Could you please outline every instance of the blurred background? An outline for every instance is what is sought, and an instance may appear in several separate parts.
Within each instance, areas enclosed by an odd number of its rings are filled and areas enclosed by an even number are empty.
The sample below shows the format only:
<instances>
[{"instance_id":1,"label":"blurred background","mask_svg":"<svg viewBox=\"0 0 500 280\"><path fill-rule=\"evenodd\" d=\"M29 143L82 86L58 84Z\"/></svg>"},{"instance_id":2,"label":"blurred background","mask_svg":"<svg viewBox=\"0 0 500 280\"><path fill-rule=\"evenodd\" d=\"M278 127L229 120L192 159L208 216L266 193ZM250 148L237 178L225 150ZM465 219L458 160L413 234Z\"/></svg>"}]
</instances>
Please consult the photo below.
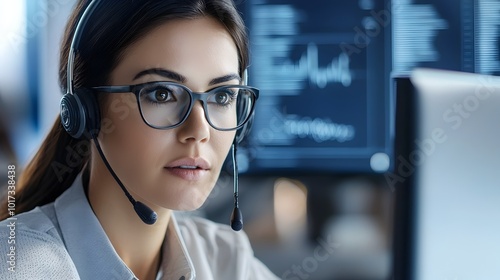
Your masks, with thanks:
<instances>
[{"instance_id":1,"label":"blurred background","mask_svg":"<svg viewBox=\"0 0 500 280\"><path fill-rule=\"evenodd\" d=\"M395 169L395 101L391 77L408 74L418 66L494 75L500 73L499 44L500 0L308 0L236 0L237 4L248 26L251 44L251 62L249 84L261 89L261 93L251 134L239 150L238 158L240 170L240 203L245 219L245 228L257 255L273 272L284 279L390 279L394 261L393 249L396 190L389 174ZM7 170L7 164L17 163L19 171L33 155L59 112L59 101L62 95L57 84L58 52L64 25L76 0L0 0L0 170ZM205 205L193 214L227 224L232 208L233 190L231 169L223 170L219 182Z\"/></svg>"}]
</instances>

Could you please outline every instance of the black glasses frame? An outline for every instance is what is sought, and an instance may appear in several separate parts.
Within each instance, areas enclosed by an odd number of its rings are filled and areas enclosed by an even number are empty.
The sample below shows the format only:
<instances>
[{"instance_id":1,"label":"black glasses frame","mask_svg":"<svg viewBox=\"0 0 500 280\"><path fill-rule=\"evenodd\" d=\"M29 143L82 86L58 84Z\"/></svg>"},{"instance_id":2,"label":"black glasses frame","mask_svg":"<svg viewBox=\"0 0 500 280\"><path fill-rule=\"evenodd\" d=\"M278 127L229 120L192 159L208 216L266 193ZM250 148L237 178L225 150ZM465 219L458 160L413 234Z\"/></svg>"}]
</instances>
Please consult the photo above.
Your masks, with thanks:
<instances>
[{"instance_id":1,"label":"black glasses frame","mask_svg":"<svg viewBox=\"0 0 500 280\"><path fill-rule=\"evenodd\" d=\"M221 131L227 131L236 130L242 127L246 124L253 114L255 109L255 103L259 96L259 89L253 87L242 85L229 85L217 87L205 92L195 92L183 85L173 82L162 81L158 82L152 82L133 85L113 86L103 86L91 87L91 89L97 92L114 93L133 93L136 97L137 102L141 117L148 126L155 129L169 129L177 127L183 124L189 116L195 103L197 100L201 101L204 111L205 118L210 125L215 129ZM180 87L189 93L190 99L189 107L185 114L178 124L164 127L156 126L149 123L144 116L140 99L140 93L143 88L147 86L151 86L154 85L171 85ZM234 89L234 88L247 90L253 94L254 98L248 115L241 124L233 128L224 129L216 127L211 121L208 115L207 100L210 95L221 90L227 89L228 88Z\"/></svg>"}]
</instances>

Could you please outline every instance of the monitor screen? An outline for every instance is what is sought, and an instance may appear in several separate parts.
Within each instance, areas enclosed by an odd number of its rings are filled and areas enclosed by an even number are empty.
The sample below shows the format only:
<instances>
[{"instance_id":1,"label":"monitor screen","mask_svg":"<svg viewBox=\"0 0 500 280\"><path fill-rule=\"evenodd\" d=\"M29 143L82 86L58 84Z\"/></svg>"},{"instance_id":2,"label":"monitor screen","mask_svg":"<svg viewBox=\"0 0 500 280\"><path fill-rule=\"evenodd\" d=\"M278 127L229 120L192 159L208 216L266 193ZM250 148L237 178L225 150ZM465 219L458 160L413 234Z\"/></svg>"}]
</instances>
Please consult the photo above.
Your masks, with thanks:
<instances>
[{"instance_id":1,"label":"monitor screen","mask_svg":"<svg viewBox=\"0 0 500 280\"><path fill-rule=\"evenodd\" d=\"M261 92L251 134L248 138L249 147L241 149L239 156L240 169L247 172L292 171L384 172L390 168L390 100L388 87L390 58L386 35L390 29L390 13L383 0L371 1L303 1L256 0L245 2L244 13L250 31L251 53L251 64L249 68L249 83L259 88Z\"/></svg>"}]
</instances>

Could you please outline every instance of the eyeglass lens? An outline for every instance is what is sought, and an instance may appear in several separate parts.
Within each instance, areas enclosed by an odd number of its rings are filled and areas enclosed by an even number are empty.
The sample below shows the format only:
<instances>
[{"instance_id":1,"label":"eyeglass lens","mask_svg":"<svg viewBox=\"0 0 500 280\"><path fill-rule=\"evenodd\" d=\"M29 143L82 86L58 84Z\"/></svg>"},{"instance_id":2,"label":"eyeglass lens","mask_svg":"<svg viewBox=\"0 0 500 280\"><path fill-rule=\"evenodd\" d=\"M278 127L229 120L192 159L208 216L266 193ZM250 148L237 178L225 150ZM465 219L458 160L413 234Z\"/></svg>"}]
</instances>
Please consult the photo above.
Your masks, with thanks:
<instances>
[{"instance_id":1,"label":"eyeglass lens","mask_svg":"<svg viewBox=\"0 0 500 280\"><path fill-rule=\"evenodd\" d=\"M139 99L140 109L144 119L149 125L159 128L165 128L175 126L182 122L187 116L193 101L190 94L184 87L173 84L153 84L142 88L139 94ZM209 92L204 99L204 103L205 115L208 121L214 128L221 129L233 129L241 125L248 118L252 108L254 100L254 94L249 90L240 88L236 87L222 87L214 91Z\"/></svg>"}]
</instances>

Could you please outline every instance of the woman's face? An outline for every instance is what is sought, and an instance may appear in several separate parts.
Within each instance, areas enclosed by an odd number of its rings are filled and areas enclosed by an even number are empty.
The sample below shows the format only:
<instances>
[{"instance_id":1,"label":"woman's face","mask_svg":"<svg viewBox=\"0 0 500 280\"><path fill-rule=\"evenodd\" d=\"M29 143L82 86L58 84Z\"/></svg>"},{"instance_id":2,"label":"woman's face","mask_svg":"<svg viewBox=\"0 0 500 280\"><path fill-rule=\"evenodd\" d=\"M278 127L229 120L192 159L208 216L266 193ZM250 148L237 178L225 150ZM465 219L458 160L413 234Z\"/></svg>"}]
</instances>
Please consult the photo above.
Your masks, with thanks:
<instances>
[{"instance_id":1,"label":"woman's face","mask_svg":"<svg viewBox=\"0 0 500 280\"><path fill-rule=\"evenodd\" d=\"M101 146L113 169L134 197L152 207L156 206L176 210L193 210L201 206L215 185L223 163L232 143L235 131L219 131L211 127L205 118L204 110L200 102L196 103L186 121L179 127L163 130L154 129L146 125L142 119L134 95L130 93L108 94L103 105L103 118L107 123L99 135ZM110 85L130 85L156 81L170 81L183 84L195 92L204 92L223 85L239 84L237 49L230 35L220 23L208 16L199 19L173 20L161 25L133 44L126 50L120 62L111 74Z\"/></svg>"}]
</instances>

